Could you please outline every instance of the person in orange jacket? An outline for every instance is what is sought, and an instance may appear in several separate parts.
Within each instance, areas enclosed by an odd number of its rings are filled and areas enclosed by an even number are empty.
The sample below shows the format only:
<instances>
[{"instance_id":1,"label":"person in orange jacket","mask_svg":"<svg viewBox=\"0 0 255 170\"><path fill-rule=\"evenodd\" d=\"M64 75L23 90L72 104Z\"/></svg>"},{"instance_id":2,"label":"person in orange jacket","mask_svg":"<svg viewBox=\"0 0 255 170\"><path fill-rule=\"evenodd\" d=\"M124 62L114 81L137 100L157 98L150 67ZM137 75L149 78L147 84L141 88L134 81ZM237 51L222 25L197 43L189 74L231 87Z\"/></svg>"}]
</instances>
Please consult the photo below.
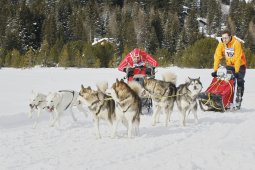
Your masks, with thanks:
<instances>
[{"instance_id":1,"label":"person in orange jacket","mask_svg":"<svg viewBox=\"0 0 255 170\"><path fill-rule=\"evenodd\" d=\"M130 81L133 79L133 75L135 74L140 74L147 75L148 73L147 64L149 64L154 70L158 65L158 63L152 56L138 48L136 48L133 50L125 56L125 57L121 62L118 67L118 70L121 71L126 72L127 74L128 81ZM139 73L137 71L139 67Z\"/></svg>"},{"instance_id":2,"label":"person in orange jacket","mask_svg":"<svg viewBox=\"0 0 255 170\"><path fill-rule=\"evenodd\" d=\"M219 42L214 55L214 71L212 74L213 78L217 76L217 71L220 64L222 58L225 57L226 64L226 68L227 70L231 70L235 77L237 82L236 101L236 105L237 109L240 109L243 95L244 91L244 79L247 65L245 55L242 48L241 44L237 38L231 35L230 31L228 30L223 30L221 36L222 34L221 42Z\"/></svg>"}]
</instances>

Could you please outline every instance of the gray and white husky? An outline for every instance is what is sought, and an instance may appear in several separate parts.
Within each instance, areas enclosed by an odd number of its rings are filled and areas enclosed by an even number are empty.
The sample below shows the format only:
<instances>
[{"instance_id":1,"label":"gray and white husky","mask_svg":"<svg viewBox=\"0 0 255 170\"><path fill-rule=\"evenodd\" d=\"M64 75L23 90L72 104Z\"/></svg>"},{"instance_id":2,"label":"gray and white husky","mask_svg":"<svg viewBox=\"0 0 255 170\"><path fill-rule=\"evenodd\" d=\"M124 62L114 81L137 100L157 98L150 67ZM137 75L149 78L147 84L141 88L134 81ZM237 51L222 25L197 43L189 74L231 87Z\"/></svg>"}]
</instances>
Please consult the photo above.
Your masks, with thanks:
<instances>
[{"instance_id":1,"label":"gray and white husky","mask_svg":"<svg viewBox=\"0 0 255 170\"><path fill-rule=\"evenodd\" d=\"M87 114L85 110L83 109L81 101L79 99L79 93L75 91L71 90L60 90L62 91L55 92L51 92L47 95L46 100L46 110L51 113L53 113L54 117L52 121L51 126L54 126L56 122L57 122L59 126L60 120L60 116L64 113L62 112L68 111L70 112L74 121L77 121L73 113L73 108L75 105L80 112L82 112L87 118Z\"/></svg>"},{"instance_id":2,"label":"gray and white husky","mask_svg":"<svg viewBox=\"0 0 255 170\"><path fill-rule=\"evenodd\" d=\"M45 110L46 106L46 97L48 97L44 94L38 92L32 91L32 94L30 100L30 105L29 103L30 110L28 114L29 118L32 118L32 114L35 112L37 112L37 116L33 125L33 129L34 128L37 126L39 119L40 116L42 111Z\"/></svg>"},{"instance_id":3,"label":"gray and white husky","mask_svg":"<svg viewBox=\"0 0 255 170\"><path fill-rule=\"evenodd\" d=\"M94 126L97 138L101 138L101 135L99 129L99 120L105 120L110 124L111 128L113 128L113 124L116 123L115 107L115 103L114 100L112 100L110 96L109 96L104 93L107 87L108 87L107 83L105 88L104 84L99 87L98 86L98 90L92 90L90 86L86 87L85 88L82 84L81 87L81 89L79 93L81 97L81 101L86 105L92 114L92 115L94 122ZM112 133L112 138L113 136L113 131Z\"/></svg>"},{"instance_id":4,"label":"gray and white husky","mask_svg":"<svg viewBox=\"0 0 255 170\"><path fill-rule=\"evenodd\" d=\"M200 78L193 79L188 77L188 78L185 84L181 84L177 89L176 100L177 105L180 112L180 118L181 116L180 124L183 126L185 126L186 122L186 118L191 111L193 112L194 118L197 124L198 120L197 113L197 102L198 94L201 92L202 88L202 84L200 80Z\"/></svg>"},{"instance_id":5,"label":"gray and white husky","mask_svg":"<svg viewBox=\"0 0 255 170\"><path fill-rule=\"evenodd\" d=\"M167 72L162 75L163 76L163 80L158 80L151 78L145 78L144 81L144 87L149 93L152 99L153 113L152 117L153 119L152 124L154 127L159 120L159 115L161 110L163 110L165 114L165 126L169 125L168 124L168 121L170 121L171 114L173 110L175 100L176 96L176 84L175 86L177 76L173 73L171 72Z\"/></svg>"},{"instance_id":6,"label":"gray and white husky","mask_svg":"<svg viewBox=\"0 0 255 170\"><path fill-rule=\"evenodd\" d=\"M123 123L128 129L128 137L131 138L132 136L132 131L134 131L137 136L139 133L140 116L142 109L141 100L138 95L136 91L135 91L126 83L122 80L120 80L120 82L117 78L115 84L114 82L111 88L107 89L107 94L108 94L112 97L116 104L115 112L116 114L116 122L113 127L113 136L115 136L117 127L119 122L123 122Z\"/></svg>"}]
</instances>

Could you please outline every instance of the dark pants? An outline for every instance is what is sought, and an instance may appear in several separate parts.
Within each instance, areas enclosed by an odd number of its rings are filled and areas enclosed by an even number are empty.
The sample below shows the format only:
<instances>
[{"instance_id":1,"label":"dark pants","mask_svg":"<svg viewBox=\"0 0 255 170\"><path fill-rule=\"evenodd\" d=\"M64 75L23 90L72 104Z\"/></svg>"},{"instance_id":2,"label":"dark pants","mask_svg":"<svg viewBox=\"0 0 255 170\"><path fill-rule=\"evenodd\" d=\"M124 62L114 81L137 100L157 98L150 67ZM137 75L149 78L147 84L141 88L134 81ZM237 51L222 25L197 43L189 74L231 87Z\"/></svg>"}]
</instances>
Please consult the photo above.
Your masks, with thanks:
<instances>
[{"instance_id":1,"label":"dark pants","mask_svg":"<svg viewBox=\"0 0 255 170\"><path fill-rule=\"evenodd\" d=\"M243 65L241 67L240 65L239 75L237 79L237 87L241 88L241 97L243 96L244 88L244 81L245 83L244 79L246 71L246 67L247 66ZM235 71L234 67L228 66L226 66L227 71L228 70L231 70L234 75Z\"/></svg>"}]
</instances>

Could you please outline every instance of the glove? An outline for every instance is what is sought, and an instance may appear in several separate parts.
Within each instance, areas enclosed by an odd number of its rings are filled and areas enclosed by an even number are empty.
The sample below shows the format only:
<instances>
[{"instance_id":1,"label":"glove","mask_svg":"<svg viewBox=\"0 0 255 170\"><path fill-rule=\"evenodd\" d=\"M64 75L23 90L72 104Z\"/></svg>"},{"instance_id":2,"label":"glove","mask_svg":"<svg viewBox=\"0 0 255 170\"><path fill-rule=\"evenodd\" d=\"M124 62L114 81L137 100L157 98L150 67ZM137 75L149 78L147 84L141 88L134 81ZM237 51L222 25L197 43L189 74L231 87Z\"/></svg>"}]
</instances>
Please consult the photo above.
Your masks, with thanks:
<instances>
[{"instance_id":1,"label":"glove","mask_svg":"<svg viewBox=\"0 0 255 170\"><path fill-rule=\"evenodd\" d=\"M124 68L123 71L126 72L127 68Z\"/></svg>"},{"instance_id":2,"label":"glove","mask_svg":"<svg viewBox=\"0 0 255 170\"><path fill-rule=\"evenodd\" d=\"M131 70L127 72L127 77L133 76L133 70Z\"/></svg>"},{"instance_id":3,"label":"glove","mask_svg":"<svg viewBox=\"0 0 255 170\"><path fill-rule=\"evenodd\" d=\"M234 76L237 80L239 77L239 73L234 73Z\"/></svg>"},{"instance_id":4,"label":"glove","mask_svg":"<svg viewBox=\"0 0 255 170\"><path fill-rule=\"evenodd\" d=\"M217 72L215 71L211 73L212 78L213 77L217 77Z\"/></svg>"}]
</instances>

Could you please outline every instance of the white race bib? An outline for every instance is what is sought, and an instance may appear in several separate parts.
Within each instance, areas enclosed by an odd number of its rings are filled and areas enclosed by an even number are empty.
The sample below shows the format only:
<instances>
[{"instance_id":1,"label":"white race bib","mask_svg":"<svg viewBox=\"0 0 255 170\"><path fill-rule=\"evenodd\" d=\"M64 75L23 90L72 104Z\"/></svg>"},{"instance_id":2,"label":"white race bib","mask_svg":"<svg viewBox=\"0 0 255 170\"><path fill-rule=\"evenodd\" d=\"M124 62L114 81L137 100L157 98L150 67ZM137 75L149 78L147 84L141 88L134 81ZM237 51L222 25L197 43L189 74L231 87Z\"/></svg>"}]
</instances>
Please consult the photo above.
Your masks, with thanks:
<instances>
[{"instance_id":1,"label":"white race bib","mask_svg":"<svg viewBox=\"0 0 255 170\"><path fill-rule=\"evenodd\" d=\"M134 67L138 67L143 66L146 64L143 62L139 62L141 63L134 64Z\"/></svg>"},{"instance_id":2,"label":"white race bib","mask_svg":"<svg viewBox=\"0 0 255 170\"><path fill-rule=\"evenodd\" d=\"M227 56L232 58L234 55L234 48L225 48L225 53Z\"/></svg>"}]
</instances>

